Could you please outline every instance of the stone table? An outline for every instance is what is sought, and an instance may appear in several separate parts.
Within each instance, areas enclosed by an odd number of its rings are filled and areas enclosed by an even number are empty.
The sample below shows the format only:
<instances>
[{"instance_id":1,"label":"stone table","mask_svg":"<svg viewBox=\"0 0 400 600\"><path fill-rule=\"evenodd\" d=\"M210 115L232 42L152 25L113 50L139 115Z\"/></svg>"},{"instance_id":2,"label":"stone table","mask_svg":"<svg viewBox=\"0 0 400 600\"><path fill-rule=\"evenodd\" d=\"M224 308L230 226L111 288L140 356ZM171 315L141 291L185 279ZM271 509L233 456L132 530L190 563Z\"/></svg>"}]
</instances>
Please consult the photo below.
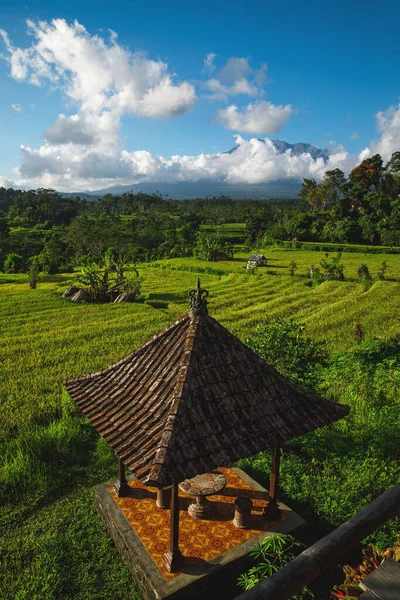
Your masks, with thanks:
<instances>
[{"instance_id":1,"label":"stone table","mask_svg":"<svg viewBox=\"0 0 400 600\"><path fill-rule=\"evenodd\" d=\"M188 506L188 512L194 519L203 519L208 517L212 511L212 507L211 503L207 501L207 496L209 496L220 493L224 488L226 484L226 480L223 474L217 471L210 473L205 473L186 480L179 484L179 488L188 495L196 496L196 500Z\"/></svg>"}]
</instances>

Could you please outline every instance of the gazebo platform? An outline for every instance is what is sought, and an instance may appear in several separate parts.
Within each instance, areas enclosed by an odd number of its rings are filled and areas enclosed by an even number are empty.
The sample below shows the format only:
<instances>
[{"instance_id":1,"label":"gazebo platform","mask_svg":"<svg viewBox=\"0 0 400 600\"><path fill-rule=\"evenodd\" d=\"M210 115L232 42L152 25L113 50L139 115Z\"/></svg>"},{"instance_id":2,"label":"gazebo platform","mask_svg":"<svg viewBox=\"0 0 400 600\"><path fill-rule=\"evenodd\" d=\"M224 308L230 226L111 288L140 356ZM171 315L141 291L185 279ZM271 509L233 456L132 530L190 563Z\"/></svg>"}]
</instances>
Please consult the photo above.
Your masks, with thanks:
<instances>
[{"instance_id":1,"label":"gazebo platform","mask_svg":"<svg viewBox=\"0 0 400 600\"><path fill-rule=\"evenodd\" d=\"M187 509L193 498L181 492L179 498L179 545L184 558L180 572L172 573L168 572L162 560L163 554L169 549L170 511L156 507L156 490L143 485L134 477L129 478L130 496L118 498L113 489L114 482L103 483L95 488L95 504L117 548L139 586L145 600L185 598L232 598L241 593L235 579L249 567L248 550L268 534L281 533L292 533L305 525L305 521L287 506L277 501L282 514L274 520L266 520L261 513L268 499L268 492L239 468L218 468L225 476L227 484L222 494L209 497L213 510L209 520L195 520L188 514ZM249 529L239 529L233 524L234 502L238 496L249 496L253 501L252 521Z\"/></svg>"}]
</instances>

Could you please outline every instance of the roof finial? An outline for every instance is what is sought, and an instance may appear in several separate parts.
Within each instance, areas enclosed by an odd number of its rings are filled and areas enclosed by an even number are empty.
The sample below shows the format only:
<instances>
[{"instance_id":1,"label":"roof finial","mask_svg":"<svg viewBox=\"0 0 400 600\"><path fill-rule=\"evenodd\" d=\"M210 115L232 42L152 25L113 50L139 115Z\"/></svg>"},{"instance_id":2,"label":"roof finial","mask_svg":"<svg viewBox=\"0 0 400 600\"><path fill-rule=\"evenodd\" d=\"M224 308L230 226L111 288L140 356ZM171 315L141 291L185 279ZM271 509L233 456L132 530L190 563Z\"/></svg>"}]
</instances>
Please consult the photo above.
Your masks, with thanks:
<instances>
[{"instance_id":1,"label":"roof finial","mask_svg":"<svg viewBox=\"0 0 400 600\"><path fill-rule=\"evenodd\" d=\"M208 315L207 304L207 298L209 294L208 290L202 289L200 282L200 277L197 280L197 287L189 291L190 301L190 309L189 314L194 315Z\"/></svg>"}]
</instances>

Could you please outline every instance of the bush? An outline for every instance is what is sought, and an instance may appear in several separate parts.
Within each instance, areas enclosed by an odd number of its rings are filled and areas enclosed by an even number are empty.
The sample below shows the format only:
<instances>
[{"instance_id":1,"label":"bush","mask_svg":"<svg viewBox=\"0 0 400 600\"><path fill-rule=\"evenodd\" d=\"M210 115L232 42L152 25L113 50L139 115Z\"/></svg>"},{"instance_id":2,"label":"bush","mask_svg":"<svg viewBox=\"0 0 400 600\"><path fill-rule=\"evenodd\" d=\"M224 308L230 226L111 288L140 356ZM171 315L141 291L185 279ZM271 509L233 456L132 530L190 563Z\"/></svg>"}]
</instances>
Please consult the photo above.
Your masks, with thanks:
<instances>
[{"instance_id":1,"label":"bush","mask_svg":"<svg viewBox=\"0 0 400 600\"><path fill-rule=\"evenodd\" d=\"M247 340L247 344L260 356L273 366L283 375L291 379L294 383L311 388L316 381L316 371L318 366L325 363L327 356L325 343L314 341L304 335L305 326L291 321L285 321L282 317L261 322L256 328L255 334Z\"/></svg>"},{"instance_id":2,"label":"bush","mask_svg":"<svg viewBox=\"0 0 400 600\"><path fill-rule=\"evenodd\" d=\"M13 273L11 274L19 273L24 273L25 262L23 257L16 253L12 252L7 255L4 264L4 269L6 273Z\"/></svg>"},{"instance_id":3,"label":"bush","mask_svg":"<svg viewBox=\"0 0 400 600\"><path fill-rule=\"evenodd\" d=\"M295 275L295 271L297 270L297 264L293 261L291 261L288 267L289 269L290 275L293 276Z\"/></svg>"},{"instance_id":4,"label":"bush","mask_svg":"<svg viewBox=\"0 0 400 600\"><path fill-rule=\"evenodd\" d=\"M260 582L274 574L295 558L295 551L305 546L292 536L287 534L277 534L279 535L265 537L263 541L255 546L248 554L259 562L247 572L241 575L238 579L238 585L246 591L252 589ZM305 586L300 593L294 597L298 599L309 598L314 598L313 593Z\"/></svg>"},{"instance_id":5,"label":"bush","mask_svg":"<svg viewBox=\"0 0 400 600\"><path fill-rule=\"evenodd\" d=\"M372 277L370 273L367 265L363 263L359 266L357 270L358 281L364 285L364 289L365 291L369 289L371 287L372 283Z\"/></svg>"},{"instance_id":6,"label":"bush","mask_svg":"<svg viewBox=\"0 0 400 600\"><path fill-rule=\"evenodd\" d=\"M335 586L332 592L332 597L342 599L355 600L360 597L364 590L360 587L360 583L371 573L380 566L381 563L389 558L400 563L400 534L397 537L397 546L393 548L387 548L381 552L375 545L369 544L363 551L362 563L355 568L345 564L343 568L345 576L345 580L343 584L338 587Z\"/></svg>"}]
</instances>

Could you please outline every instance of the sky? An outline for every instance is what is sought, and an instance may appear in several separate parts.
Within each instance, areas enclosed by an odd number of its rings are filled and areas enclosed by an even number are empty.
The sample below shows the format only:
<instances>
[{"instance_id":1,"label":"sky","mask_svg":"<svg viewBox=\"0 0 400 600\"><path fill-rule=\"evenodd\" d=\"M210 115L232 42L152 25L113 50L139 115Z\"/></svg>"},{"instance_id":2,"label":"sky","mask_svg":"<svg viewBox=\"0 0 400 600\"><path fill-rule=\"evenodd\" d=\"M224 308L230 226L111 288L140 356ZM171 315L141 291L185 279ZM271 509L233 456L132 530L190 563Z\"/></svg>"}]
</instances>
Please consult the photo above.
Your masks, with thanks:
<instances>
[{"instance_id":1,"label":"sky","mask_svg":"<svg viewBox=\"0 0 400 600\"><path fill-rule=\"evenodd\" d=\"M314 177L319 181L326 170L339 167L347 172L363 159L379 151L386 161L400 146L400 98L398 25L400 14L399 1L346 0L327 3L311 0L262 1L244 0L190 2L173 0L93 2L25 2L2 0L0 12L0 185L25 188L52 187L61 191L97 190L119 183L213 179L234 183L261 183L289 177ZM329 161L290 153L278 154L270 139L309 143L332 150ZM231 154L224 153L237 144L239 149Z\"/></svg>"}]
</instances>

